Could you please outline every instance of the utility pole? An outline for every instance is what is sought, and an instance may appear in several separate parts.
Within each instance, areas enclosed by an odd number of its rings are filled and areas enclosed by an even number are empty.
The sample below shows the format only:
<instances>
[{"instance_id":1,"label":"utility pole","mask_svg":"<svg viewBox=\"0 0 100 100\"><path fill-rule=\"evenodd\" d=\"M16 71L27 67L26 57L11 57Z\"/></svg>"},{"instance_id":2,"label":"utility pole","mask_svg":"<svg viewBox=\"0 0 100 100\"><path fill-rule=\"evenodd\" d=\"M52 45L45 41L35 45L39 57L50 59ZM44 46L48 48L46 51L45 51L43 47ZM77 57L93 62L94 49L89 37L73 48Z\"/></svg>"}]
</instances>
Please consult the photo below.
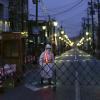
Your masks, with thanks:
<instances>
[{"instance_id":1,"label":"utility pole","mask_svg":"<svg viewBox=\"0 0 100 100\"><path fill-rule=\"evenodd\" d=\"M86 30L85 31L86 27L86 22L84 16L82 19L83 22L82 23L83 33L83 37L84 35L84 34Z\"/></svg>"},{"instance_id":2,"label":"utility pole","mask_svg":"<svg viewBox=\"0 0 100 100\"><path fill-rule=\"evenodd\" d=\"M38 0L36 0L36 27L38 30ZM38 45L37 40L38 42L38 36L36 36L35 39L35 44L36 42L35 46L37 49L37 43Z\"/></svg>"},{"instance_id":3,"label":"utility pole","mask_svg":"<svg viewBox=\"0 0 100 100\"><path fill-rule=\"evenodd\" d=\"M98 17L98 27L100 33L100 4L99 0L97 0L97 5Z\"/></svg>"},{"instance_id":4,"label":"utility pole","mask_svg":"<svg viewBox=\"0 0 100 100\"><path fill-rule=\"evenodd\" d=\"M85 35L85 32L86 32L86 18L84 17L82 19L83 22L82 22L82 27L83 27L83 36ZM85 49L85 45L83 46L83 49ZM86 44L84 43L84 44ZM83 41L84 42L84 41Z\"/></svg>"},{"instance_id":5,"label":"utility pole","mask_svg":"<svg viewBox=\"0 0 100 100\"><path fill-rule=\"evenodd\" d=\"M51 18L49 14L48 17L48 35L49 37L51 32L52 34L51 30L51 26L52 28L51 23Z\"/></svg>"},{"instance_id":6,"label":"utility pole","mask_svg":"<svg viewBox=\"0 0 100 100\"><path fill-rule=\"evenodd\" d=\"M89 17L89 9L87 9L87 32L89 33L88 36L87 37L89 40L89 35L90 33L88 32L90 32L90 28ZM89 42L88 40L88 43L87 48L89 52Z\"/></svg>"},{"instance_id":7,"label":"utility pole","mask_svg":"<svg viewBox=\"0 0 100 100\"><path fill-rule=\"evenodd\" d=\"M92 0L89 2L88 3L90 6L90 13L92 21L92 42L93 54L95 53L95 48L94 35L94 16L93 16L95 12L94 13L93 5L93 1Z\"/></svg>"},{"instance_id":8,"label":"utility pole","mask_svg":"<svg viewBox=\"0 0 100 100\"><path fill-rule=\"evenodd\" d=\"M38 31L38 1L40 0L31 0L33 1L33 5L34 3L36 7L35 10L36 15L35 18L35 26L37 29ZM38 36L35 36L35 47L37 47L37 44Z\"/></svg>"},{"instance_id":9,"label":"utility pole","mask_svg":"<svg viewBox=\"0 0 100 100\"><path fill-rule=\"evenodd\" d=\"M38 0L36 0L36 26L38 23Z\"/></svg>"},{"instance_id":10,"label":"utility pole","mask_svg":"<svg viewBox=\"0 0 100 100\"><path fill-rule=\"evenodd\" d=\"M34 4L36 5L35 12L36 10L35 14L36 12L35 20L37 25L38 21L38 4L39 0L32 0L33 4Z\"/></svg>"},{"instance_id":11,"label":"utility pole","mask_svg":"<svg viewBox=\"0 0 100 100\"><path fill-rule=\"evenodd\" d=\"M100 57L100 1L98 0L97 1L97 5L96 3L97 7L98 19L98 26L97 33L97 37L96 50L96 54L99 59Z\"/></svg>"},{"instance_id":12,"label":"utility pole","mask_svg":"<svg viewBox=\"0 0 100 100\"><path fill-rule=\"evenodd\" d=\"M89 16L89 9L87 9L87 29L89 33L90 27Z\"/></svg>"},{"instance_id":13,"label":"utility pole","mask_svg":"<svg viewBox=\"0 0 100 100\"><path fill-rule=\"evenodd\" d=\"M24 29L24 23L23 25L24 19L24 10L23 12L24 6L24 1L23 0L19 1L21 2L21 30L23 33Z\"/></svg>"},{"instance_id":14,"label":"utility pole","mask_svg":"<svg viewBox=\"0 0 100 100\"><path fill-rule=\"evenodd\" d=\"M92 0L91 1L91 12L92 24L92 41L93 45L92 43L93 47L93 55L95 53L95 49L94 36L94 16L92 15L94 15L93 2Z\"/></svg>"}]
</instances>

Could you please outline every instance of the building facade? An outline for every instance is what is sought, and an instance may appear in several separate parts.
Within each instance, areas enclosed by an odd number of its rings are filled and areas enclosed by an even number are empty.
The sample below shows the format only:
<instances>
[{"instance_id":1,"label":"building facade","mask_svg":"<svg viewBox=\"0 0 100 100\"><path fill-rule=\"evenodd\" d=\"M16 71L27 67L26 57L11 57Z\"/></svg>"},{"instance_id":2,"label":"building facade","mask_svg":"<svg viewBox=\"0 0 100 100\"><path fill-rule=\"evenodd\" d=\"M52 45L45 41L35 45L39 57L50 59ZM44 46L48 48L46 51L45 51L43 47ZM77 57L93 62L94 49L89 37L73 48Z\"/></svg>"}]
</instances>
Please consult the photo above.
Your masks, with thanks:
<instances>
[{"instance_id":1,"label":"building facade","mask_svg":"<svg viewBox=\"0 0 100 100\"><path fill-rule=\"evenodd\" d=\"M17 31L18 32L25 31L29 30L27 28L28 12L28 0L9 0L9 19L10 23L11 31Z\"/></svg>"},{"instance_id":2,"label":"building facade","mask_svg":"<svg viewBox=\"0 0 100 100\"><path fill-rule=\"evenodd\" d=\"M8 0L0 0L0 32L5 31L3 32L8 31L9 31L9 17L7 16L9 16L8 12L8 8L9 2Z\"/></svg>"}]
</instances>

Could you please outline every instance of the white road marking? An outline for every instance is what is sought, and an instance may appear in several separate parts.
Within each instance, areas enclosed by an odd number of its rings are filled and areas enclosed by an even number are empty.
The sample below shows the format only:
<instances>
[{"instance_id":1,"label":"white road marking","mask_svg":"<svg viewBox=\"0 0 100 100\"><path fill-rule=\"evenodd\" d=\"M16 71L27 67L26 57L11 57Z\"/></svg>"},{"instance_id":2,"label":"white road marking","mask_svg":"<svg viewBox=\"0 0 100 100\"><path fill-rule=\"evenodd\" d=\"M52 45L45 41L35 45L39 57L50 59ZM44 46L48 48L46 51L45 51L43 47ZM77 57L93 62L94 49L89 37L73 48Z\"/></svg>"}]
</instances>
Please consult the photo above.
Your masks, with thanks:
<instances>
[{"instance_id":1,"label":"white road marking","mask_svg":"<svg viewBox=\"0 0 100 100\"><path fill-rule=\"evenodd\" d=\"M49 85L39 86L39 87L35 85L39 85L37 84L39 83L35 82L31 84L25 84L25 87L35 92L40 90L49 88L50 87L52 88L56 85ZM53 82L52 81L52 83L53 83Z\"/></svg>"},{"instance_id":2,"label":"white road marking","mask_svg":"<svg viewBox=\"0 0 100 100\"><path fill-rule=\"evenodd\" d=\"M73 53L75 54L75 58L73 59L77 60L76 51Z\"/></svg>"},{"instance_id":3,"label":"white road marking","mask_svg":"<svg viewBox=\"0 0 100 100\"><path fill-rule=\"evenodd\" d=\"M30 84L26 84L25 87L33 91L37 91L41 89L42 88L38 88L35 86Z\"/></svg>"},{"instance_id":4,"label":"white road marking","mask_svg":"<svg viewBox=\"0 0 100 100\"><path fill-rule=\"evenodd\" d=\"M75 54L75 60L77 60L77 56Z\"/></svg>"}]
</instances>

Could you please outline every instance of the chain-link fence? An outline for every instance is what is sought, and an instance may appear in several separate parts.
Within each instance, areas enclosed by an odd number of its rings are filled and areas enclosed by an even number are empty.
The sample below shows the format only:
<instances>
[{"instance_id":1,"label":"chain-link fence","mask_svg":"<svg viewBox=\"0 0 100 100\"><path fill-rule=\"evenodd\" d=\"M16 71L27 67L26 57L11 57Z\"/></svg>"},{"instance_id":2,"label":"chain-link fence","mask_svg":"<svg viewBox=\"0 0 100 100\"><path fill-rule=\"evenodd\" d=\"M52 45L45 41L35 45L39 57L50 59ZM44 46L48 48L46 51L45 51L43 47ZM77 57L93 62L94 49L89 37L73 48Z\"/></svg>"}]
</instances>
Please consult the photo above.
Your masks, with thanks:
<instances>
[{"instance_id":1,"label":"chain-link fence","mask_svg":"<svg viewBox=\"0 0 100 100\"><path fill-rule=\"evenodd\" d=\"M43 66L39 66L35 69L26 75L25 79L26 83L40 84L41 82L41 78L43 79L44 83L48 83L48 79L52 79L51 83L52 83L57 86L62 85L73 85L77 84L75 82L77 81L79 85L83 86L88 85L100 85L100 62L96 60L71 60L73 61L69 60L56 60L53 66L52 65L52 68L50 64L44 64Z\"/></svg>"},{"instance_id":2,"label":"chain-link fence","mask_svg":"<svg viewBox=\"0 0 100 100\"><path fill-rule=\"evenodd\" d=\"M51 64L45 64L42 66L36 65L30 68L32 69L30 70L25 74L21 77L17 77L19 76L16 74L14 74L14 77L8 75L5 79L7 78L11 78L11 80L18 80L17 81L17 83L30 84L37 85L41 85L41 80L43 83L43 84L47 85L51 85L51 84L57 87L62 86L66 86L64 85L69 86L75 86L75 85L77 81L80 86L93 85L91 86L95 85L93 86L98 85L100 85L100 61L96 60L71 60L73 61L69 60L55 60L55 62L52 66L51 68ZM13 82L15 81L11 81Z\"/></svg>"},{"instance_id":3,"label":"chain-link fence","mask_svg":"<svg viewBox=\"0 0 100 100\"><path fill-rule=\"evenodd\" d=\"M94 60L72 60L74 61L62 60L63 61L59 60L61 61L56 61L55 67L56 69L56 82L60 82L59 83L72 85L75 84L76 79L80 85L100 85L100 61Z\"/></svg>"}]
</instances>

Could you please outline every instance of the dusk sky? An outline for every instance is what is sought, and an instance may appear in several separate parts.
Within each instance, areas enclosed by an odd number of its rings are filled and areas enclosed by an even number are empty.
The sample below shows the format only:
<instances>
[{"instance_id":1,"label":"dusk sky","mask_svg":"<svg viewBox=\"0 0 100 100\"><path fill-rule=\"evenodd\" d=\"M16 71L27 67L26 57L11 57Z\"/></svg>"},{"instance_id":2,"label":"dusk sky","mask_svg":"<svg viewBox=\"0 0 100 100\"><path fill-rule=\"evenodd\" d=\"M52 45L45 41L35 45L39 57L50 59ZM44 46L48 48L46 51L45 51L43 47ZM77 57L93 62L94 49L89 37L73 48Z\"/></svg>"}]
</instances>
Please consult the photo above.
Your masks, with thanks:
<instances>
[{"instance_id":1,"label":"dusk sky","mask_svg":"<svg viewBox=\"0 0 100 100\"><path fill-rule=\"evenodd\" d=\"M55 18L59 23L59 25L61 25L61 23L64 28L66 32L69 37L77 36L79 33L81 28L81 24L82 20L81 19L82 17L86 17L86 13L87 5L88 0L40 0L41 2L39 4L39 16L46 16L50 15L52 17L50 18ZM34 16L35 10L32 9L35 8L35 5L32 4L32 2L30 2L30 6L31 5L29 9L30 10L29 14L33 14ZM31 1L33 0L28 0ZM31 17L30 18L31 20Z\"/></svg>"}]
</instances>

